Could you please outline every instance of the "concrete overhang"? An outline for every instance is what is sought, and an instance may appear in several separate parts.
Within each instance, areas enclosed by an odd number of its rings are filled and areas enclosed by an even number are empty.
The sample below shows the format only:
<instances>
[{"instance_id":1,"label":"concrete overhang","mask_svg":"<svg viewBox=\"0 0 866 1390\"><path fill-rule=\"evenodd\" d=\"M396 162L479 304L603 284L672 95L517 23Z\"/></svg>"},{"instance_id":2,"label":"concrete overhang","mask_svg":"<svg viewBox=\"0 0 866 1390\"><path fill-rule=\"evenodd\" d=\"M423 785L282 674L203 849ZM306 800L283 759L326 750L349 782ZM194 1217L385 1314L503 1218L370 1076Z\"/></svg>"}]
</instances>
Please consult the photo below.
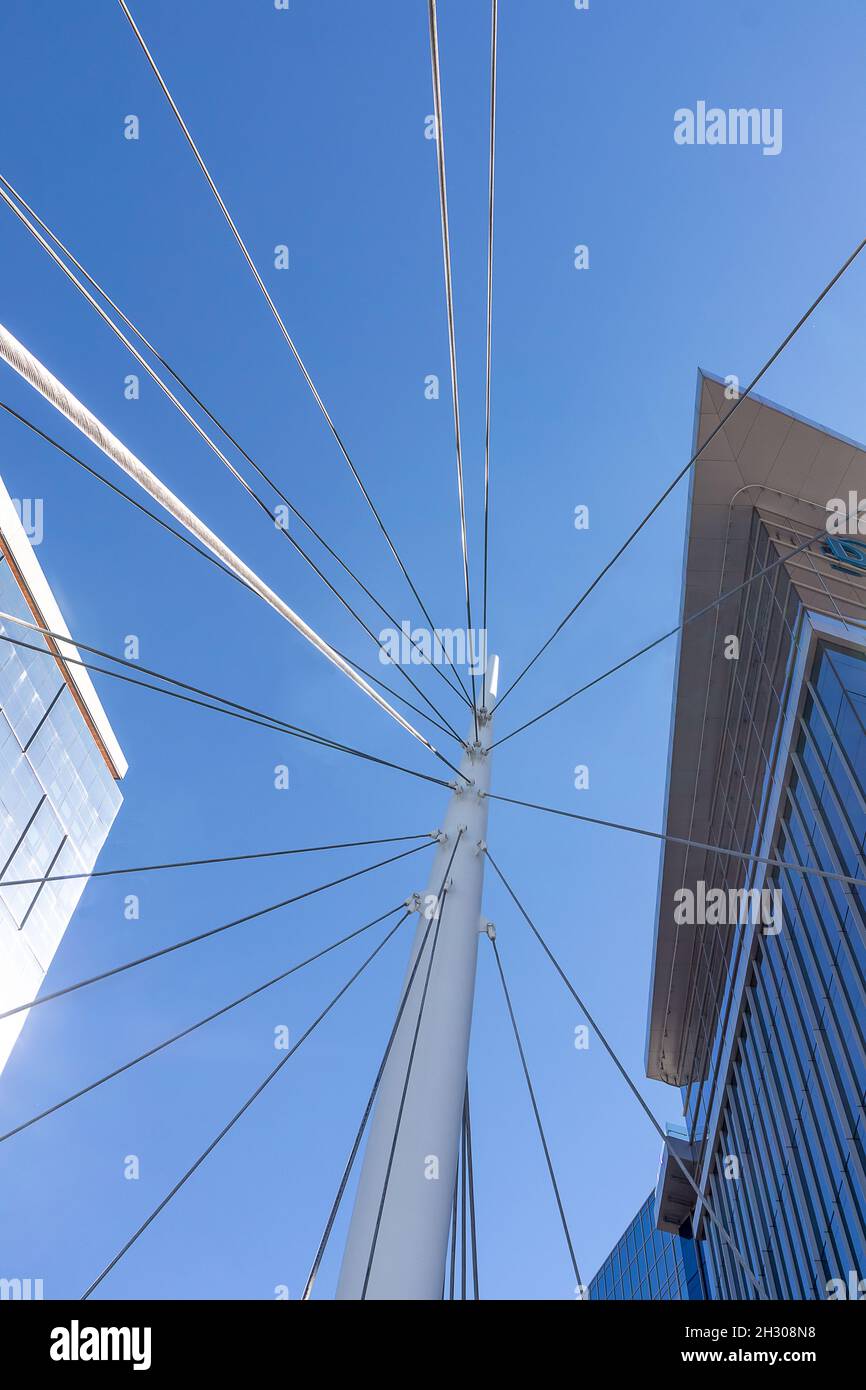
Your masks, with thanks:
<instances>
[{"instance_id":1,"label":"concrete overhang","mask_svg":"<svg viewBox=\"0 0 866 1390\"><path fill-rule=\"evenodd\" d=\"M668 1132L665 1147L662 1152L655 1194L655 1213L656 1225L659 1230L673 1234L679 1233L685 1221L691 1219L695 1211L696 1197L694 1189L682 1169L694 1180L695 1174L695 1157L692 1147L687 1138Z\"/></svg>"},{"instance_id":2,"label":"concrete overhang","mask_svg":"<svg viewBox=\"0 0 866 1390\"><path fill-rule=\"evenodd\" d=\"M828 501L854 493L866 499L866 450L859 444L823 429L757 396L745 398L727 423L717 431L691 472L688 527L685 543L681 621L744 581L753 516L757 510L780 556L826 527ZM732 663L724 657L724 636L736 632L741 598L739 593L680 632L671 722L665 833L698 842L708 840L709 818ZM674 893L686 882L700 878L705 858L701 852L667 843L660 868L645 1061L647 1076L675 1085L684 1085L691 1075L691 1058L684 1055L683 1036L689 1001L691 942L680 939L673 917ZM816 544L786 562L786 570L805 608L860 623L866 622L866 574L847 571ZM721 379L699 372L694 433L695 450L708 439L732 404Z\"/></svg>"}]
</instances>

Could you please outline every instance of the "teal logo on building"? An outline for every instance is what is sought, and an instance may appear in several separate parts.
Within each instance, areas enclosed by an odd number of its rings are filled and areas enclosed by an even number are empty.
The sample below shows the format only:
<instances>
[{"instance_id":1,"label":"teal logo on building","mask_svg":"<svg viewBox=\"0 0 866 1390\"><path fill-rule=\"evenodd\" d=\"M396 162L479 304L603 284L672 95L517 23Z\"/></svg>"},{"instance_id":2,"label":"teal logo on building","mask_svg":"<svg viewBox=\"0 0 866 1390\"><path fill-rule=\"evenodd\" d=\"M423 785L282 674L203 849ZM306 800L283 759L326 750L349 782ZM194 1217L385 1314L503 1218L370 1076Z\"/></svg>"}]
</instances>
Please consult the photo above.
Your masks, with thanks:
<instances>
[{"instance_id":1,"label":"teal logo on building","mask_svg":"<svg viewBox=\"0 0 866 1390\"><path fill-rule=\"evenodd\" d=\"M849 538L833 536L825 539L822 545L822 552L833 557L837 562L832 567L843 571L866 572L866 543Z\"/></svg>"}]
</instances>

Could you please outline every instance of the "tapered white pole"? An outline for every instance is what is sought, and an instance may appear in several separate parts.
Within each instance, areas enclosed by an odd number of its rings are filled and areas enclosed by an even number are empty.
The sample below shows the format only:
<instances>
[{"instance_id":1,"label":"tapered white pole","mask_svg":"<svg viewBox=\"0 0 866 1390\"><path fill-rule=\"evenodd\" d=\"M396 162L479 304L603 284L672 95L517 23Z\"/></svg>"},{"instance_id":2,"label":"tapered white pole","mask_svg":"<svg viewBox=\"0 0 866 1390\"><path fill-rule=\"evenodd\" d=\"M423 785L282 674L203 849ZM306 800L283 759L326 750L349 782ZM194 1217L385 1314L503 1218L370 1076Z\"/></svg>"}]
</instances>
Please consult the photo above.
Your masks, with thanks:
<instances>
[{"instance_id":1,"label":"tapered white pole","mask_svg":"<svg viewBox=\"0 0 866 1390\"><path fill-rule=\"evenodd\" d=\"M426 893L422 897L417 930L400 998L404 995L418 952L428 938L379 1087L336 1294L338 1299L431 1300L441 1299L462 1118L474 993L485 856L492 728L490 708L479 714L479 742L466 752L460 767L474 785L455 790L447 810ZM438 894L458 837L427 983L436 926L426 915ZM487 703L492 708L496 686L493 678L488 684ZM421 1023L417 1026L426 984Z\"/></svg>"}]
</instances>

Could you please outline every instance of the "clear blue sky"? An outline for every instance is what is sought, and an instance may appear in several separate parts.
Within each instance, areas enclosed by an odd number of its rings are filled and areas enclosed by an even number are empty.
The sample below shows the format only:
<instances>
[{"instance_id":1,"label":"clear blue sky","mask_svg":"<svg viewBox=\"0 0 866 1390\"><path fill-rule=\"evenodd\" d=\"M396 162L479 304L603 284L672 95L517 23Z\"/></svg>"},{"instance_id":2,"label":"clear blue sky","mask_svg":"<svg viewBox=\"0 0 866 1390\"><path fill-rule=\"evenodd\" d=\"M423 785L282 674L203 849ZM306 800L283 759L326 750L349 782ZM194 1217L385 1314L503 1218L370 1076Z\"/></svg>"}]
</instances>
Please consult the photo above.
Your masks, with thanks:
<instances>
[{"instance_id":1,"label":"clear blue sky","mask_svg":"<svg viewBox=\"0 0 866 1390\"><path fill-rule=\"evenodd\" d=\"M866 228L866 12L855 0L648 4L501 0L496 224L491 639L508 682L689 456L697 368L749 378L859 239ZM461 623L462 599L435 157L423 131L432 103L424 0L293 0L287 13L265 0L140 0L133 9L350 449L439 624ZM414 619L398 574L201 178L116 3L11 2L2 9L1 168L378 593ZM274 1026L300 1032L370 948L361 940L0 1148L2 1273L44 1278L46 1296L77 1296L272 1066ZM44 498L43 564L74 634L120 654L126 634L138 634L144 662L427 771L425 756L268 610L8 419L0 421L0 471L14 496ZM409 943L395 941L102 1286L106 1296L271 1298L278 1283L299 1294L385 1041ZM103 866L428 830L439 822L440 789L103 680L98 685L131 766ZM423 886L422 856L46 1007L30 1018L3 1079L2 1128L66 1094ZM376 651L153 386L125 401L129 357L6 210L0 216L1 319L331 641L368 664ZM575 1051L576 1010L494 882L487 889L583 1274L589 1278L655 1181L659 1142L600 1050ZM495 804L489 844L635 1073L641 1076L658 857L653 843ZM471 1064L482 1294L569 1299L574 1283L489 953L482 942ZM661 825L674 651L669 643L500 751L493 773L498 791L640 825ZM485 0L441 0L440 31L467 485L476 596L480 594L489 7ZM56 987L374 860L367 851L94 883L86 892L49 977ZM672 625L678 609L686 487L682 485L503 710L501 733ZM845 435L866 439L863 369L866 266L856 266L762 384L762 394ZM674 110L698 102L784 109L783 152L674 145ZM111 466L5 368L0 395L107 472ZM643 1083L660 1120L680 1118L678 1093ZM318 1289L333 1292L344 1226L340 1221ZM141 894L141 921L123 919L124 894ZM274 764L290 764L291 790L273 789ZM275 244L290 245L290 270L271 269ZM590 765L590 790L573 790L574 764ZM590 270L572 268L574 244L590 245ZM123 1179L125 1155L140 1155L141 1180ZM576 504L590 505L589 532L572 527ZM122 138L127 114L140 116L140 141ZM423 396L428 373L443 381L438 403Z\"/></svg>"}]
</instances>

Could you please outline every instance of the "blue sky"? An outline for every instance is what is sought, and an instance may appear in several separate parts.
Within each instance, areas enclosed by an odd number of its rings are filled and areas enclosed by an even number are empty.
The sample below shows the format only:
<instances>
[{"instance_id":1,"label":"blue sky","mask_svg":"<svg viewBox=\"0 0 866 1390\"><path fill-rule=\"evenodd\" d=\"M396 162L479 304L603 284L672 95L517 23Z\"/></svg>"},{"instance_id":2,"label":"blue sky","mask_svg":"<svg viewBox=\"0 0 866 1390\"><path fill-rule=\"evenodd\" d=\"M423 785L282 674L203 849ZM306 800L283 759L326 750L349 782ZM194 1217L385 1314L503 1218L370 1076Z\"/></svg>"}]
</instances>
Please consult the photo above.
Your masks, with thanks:
<instances>
[{"instance_id":1,"label":"blue sky","mask_svg":"<svg viewBox=\"0 0 866 1390\"><path fill-rule=\"evenodd\" d=\"M689 456L697 368L749 378L861 237L865 224L866 14L856 1L648 5L501 0L497 161L490 639L508 683ZM265 0L140 0L133 9L345 440L438 624L459 625L463 604L434 144L423 137L432 102L424 0L293 0L287 13ZM2 14L1 169L397 615L416 619L404 585L113 0L81 6L14 0ZM13 496L44 498L44 538L38 553L74 635L120 654L127 634L139 636L142 662L425 771L436 765L265 607L9 420L0 420L0 470ZM273 1027L299 1034L370 949L365 937L0 1148L3 1272L44 1278L47 1297L79 1295L273 1064ZM395 941L101 1287L106 1296L269 1298L278 1283L300 1293L385 1041L409 945ZM104 680L98 686L131 766L103 866L425 831L440 821L439 788ZM4 1129L423 887L423 855L36 1011L2 1079ZM376 651L151 383L125 401L128 355L6 210L0 217L1 319L327 638L367 665ZM576 1009L493 880L487 890L583 1275L592 1274L654 1183L659 1141L597 1046L575 1051ZM636 1076L641 1076L658 857L652 842L494 804L490 847ZM471 1064L482 1295L568 1299L574 1282L489 952L482 943ZM493 772L496 791L655 828L662 819L674 645L669 643L500 750ZM489 8L485 0L441 0L440 39L473 584L480 600ZM50 971L54 988L375 860L375 849L92 883ZM501 712L500 734L671 626L678 612L686 491L683 483ZM866 267L856 264L762 384L762 394L853 439L866 439L863 349ZM783 108L783 152L675 145L674 111L696 104ZM0 396L106 472L111 466L5 368ZM678 1093L642 1083L660 1120L680 1118ZM345 1224L339 1222L317 1291L333 1292ZM125 893L141 894L141 920L124 920ZM590 789L573 790L574 764L590 765ZM290 790L274 790L274 765L290 765ZM290 269L273 270L273 246L290 246ZM140 1156L140 1181L123 1179L125 1155ZM573 269L575 244L590 246L590 269ZM590 505L590 530L573 529L577 504ZM126 115L139 115L140 140L122 138ZM429 373L443 382L439 401L424 399Z\"/></svg>"}]
</instances>

